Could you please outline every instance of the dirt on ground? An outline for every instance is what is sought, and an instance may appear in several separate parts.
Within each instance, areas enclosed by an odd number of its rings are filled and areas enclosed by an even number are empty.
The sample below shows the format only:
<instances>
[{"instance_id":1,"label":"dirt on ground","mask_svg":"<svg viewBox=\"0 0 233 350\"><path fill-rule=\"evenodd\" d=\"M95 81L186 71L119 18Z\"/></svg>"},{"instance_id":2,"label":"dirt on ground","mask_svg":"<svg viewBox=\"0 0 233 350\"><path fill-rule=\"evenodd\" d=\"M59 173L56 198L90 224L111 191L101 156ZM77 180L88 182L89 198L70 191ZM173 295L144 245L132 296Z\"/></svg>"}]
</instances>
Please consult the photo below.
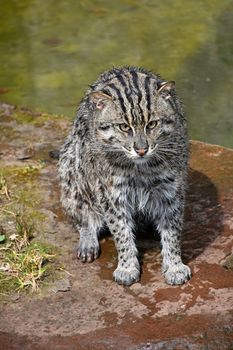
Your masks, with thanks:
<instances>
[{"instance_id":1,"label":"dirt on ground","mask_svg":"<svg viewBox=\"0 0 233 350\"><path fill-rule=\"evenodd\" d=\"M53 158L62 143L70 128L71 123L67 118L38 113L4 104L0 104L0 168L21 167L43 163L36 176L36 189L31 194L32 198L39 195L38 209L43 215L42 229L34 239L55 246L58 252L56 257L59 268L55 277L41 285L38 293L12 293L0 300L0 350L83 350L119 350L154 349L179 350L189 349L196 350L233 350L233 273L232 269L233 197L233 150L193 141L191 145L191 157L184 230L182 242L184 262L192 268L193 278L183 286L172 286L165 284L161 271L161 259L159 241L149 232L138 239L138 244L142 266L142 274L140 282L128 287L121 286L112 281L112 275L117 263L117 254L111 237L106 237L101 240L101 256L94 262L84 264L76 259L75 250L78 240L78 234L74 229L70 220L65 216L59 201L59 188L57 170L57 160Z\"/></svg>"}]
</instances>

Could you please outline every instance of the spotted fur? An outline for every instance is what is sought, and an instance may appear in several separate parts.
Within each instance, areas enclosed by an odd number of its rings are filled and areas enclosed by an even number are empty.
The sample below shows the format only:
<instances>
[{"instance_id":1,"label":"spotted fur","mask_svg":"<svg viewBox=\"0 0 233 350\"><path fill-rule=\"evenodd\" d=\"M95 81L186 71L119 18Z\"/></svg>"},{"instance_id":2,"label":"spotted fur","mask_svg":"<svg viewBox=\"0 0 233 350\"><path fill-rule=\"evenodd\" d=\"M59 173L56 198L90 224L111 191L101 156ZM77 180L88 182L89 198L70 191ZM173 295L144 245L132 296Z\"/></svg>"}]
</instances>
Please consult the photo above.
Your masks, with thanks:
<instances>
[{"instance_id":1,"label":"spotted fur","mask_svg":"<svg viewBox=\"0 0 233 350\"><path fill-rule=\"evenodd\" d=\"M119 69L115 68L105 73L90 87L79 107L77 117L61 151L59 163L59 170L61 181L61 200L65 209L73 218L80 233L80 240L76 256L84 262L96 259L99 254L98 233L103 226L108 226L113 236L118 253L118 265L113 275L115 280L120 284L129 285L140 279L140 266L138 260L134 234L136 218L141 217L151 220L154 226L161 236L163 263L163 271L167 284L181 284L187 281L191 275L189 267L183 264L181 259L180 238L182 229L187 169L188 165L188 144L185 118L174 88L174 82L166 82L158 76L139 68L125 67Z\"/></svg>"}]
</instances>

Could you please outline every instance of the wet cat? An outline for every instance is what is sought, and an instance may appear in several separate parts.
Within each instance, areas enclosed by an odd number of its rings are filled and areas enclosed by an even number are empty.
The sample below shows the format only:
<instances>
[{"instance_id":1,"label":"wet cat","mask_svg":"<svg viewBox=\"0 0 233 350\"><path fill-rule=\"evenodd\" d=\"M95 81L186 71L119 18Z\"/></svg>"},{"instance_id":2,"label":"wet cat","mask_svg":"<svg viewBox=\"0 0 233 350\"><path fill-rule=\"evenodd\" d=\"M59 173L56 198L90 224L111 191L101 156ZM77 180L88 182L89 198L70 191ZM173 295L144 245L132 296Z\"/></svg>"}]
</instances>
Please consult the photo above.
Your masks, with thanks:
<instances>
[{"instance_id":1,"label":"wet cat","mask_svg":"<svg viewBox=\"0 0 233 350\"><path fill-rule=\"evenodd\" d=\"M106 72L90 87L80 105L71 131L61 151L59 165L61 184L61 198L63 206L73 218L81 234L76 256L84 262L91 262L99 256L98 233L102 227L107 226L113 236L118 253L118 266L112 275L118 284L130 285L140 279L140 269L134 235L135 217L140 216L151 219L155 229L160 233L162 246L163 268L165 279L168 284L181 284L187 281L191 275L190 268L183 264L181 257L180 240L182 230L188 160L188 144L185 118L178 98L175 93L174 82L166 82L158 76L140 68L124 67Z\"/></svg>"}]
</instances>

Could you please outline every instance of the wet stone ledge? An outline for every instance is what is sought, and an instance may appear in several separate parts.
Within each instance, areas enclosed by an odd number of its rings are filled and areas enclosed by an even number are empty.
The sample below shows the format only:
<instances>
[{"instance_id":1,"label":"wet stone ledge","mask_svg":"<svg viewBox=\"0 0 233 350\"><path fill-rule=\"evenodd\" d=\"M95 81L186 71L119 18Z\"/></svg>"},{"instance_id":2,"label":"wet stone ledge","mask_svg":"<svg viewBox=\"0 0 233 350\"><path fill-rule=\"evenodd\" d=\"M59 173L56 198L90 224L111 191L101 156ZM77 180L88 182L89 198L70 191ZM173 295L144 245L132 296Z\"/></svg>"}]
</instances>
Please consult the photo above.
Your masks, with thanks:
<instances>
[{"instance_id":1,"label":"wet stone ledge","mask_svg":"<svg viewBox=\"0 0 233 350\"><path fill-rule=\"evenodd\" d=\"M31 196L34 200L33 209L43 215L36 217L40 227L34 239L54 247L57 253L55 259L60 267L55 278L46 280L37 293L10 294L4 298L0 298L0 350L32 349L36 350L53 349L66 350L88 349L95 350L157 349L230 350L233 345L232 313L233 301L232 241L233 225L233 151L225 148L193 141L191 147L191 157L184 230L182 243L184 260L192 269L193 277L186 285L173 287L166 284L160 272L161 260L159 242L149 234L139 241L139 249L143 260L141 281L127 288L118 285L112 281L112 274L117 262L116 252L111 237L101 240L102 252L100 258L92 264L83 264L75 259L74 249L78 238L70 222L60 207L56 165L56 160L50 157L52 151L59 149L72 123L67 118L39 113L0 103L0 166L8 179L6 169L32 169L36 168L36 173L30 179ZM21 176L13 178L12 191L17 188L22 190L28 186L29 178ZM8 222L1 222L1 225L7 228Z\"/></svg>"}]
</instances>

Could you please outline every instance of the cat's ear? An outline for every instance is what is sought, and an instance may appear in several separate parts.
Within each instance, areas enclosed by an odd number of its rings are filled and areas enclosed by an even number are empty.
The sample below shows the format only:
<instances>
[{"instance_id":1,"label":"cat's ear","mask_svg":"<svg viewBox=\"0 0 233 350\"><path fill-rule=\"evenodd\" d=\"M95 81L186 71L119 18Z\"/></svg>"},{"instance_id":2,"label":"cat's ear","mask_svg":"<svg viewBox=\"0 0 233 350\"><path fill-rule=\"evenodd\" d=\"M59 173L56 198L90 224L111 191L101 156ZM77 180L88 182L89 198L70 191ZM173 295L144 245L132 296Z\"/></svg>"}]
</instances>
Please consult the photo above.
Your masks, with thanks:
<instances>
[{"instance_id":1,"label":"cat's ear","mask_svg":"<svg viewBox=\"0 0 233 350\"><path fill-rule=\"evenodd\" d=\"M165 92L170 93L171 91L172 90L173 90L175 86L175 82L173 81L169 81L165 82L162 82L158 87L157 93L160 94L161 92Z\"/></svg>"},{"instance_id":2,"label":"cat's ear","mask_svg":"<svg viewBox=\"0 0 233 350\"><path fill-rule=\"evenodd\" d=\"M100 110L101 110L105 107L107 103L113 99L112 96L109 95L101 91L96 91L98 92L93 92L89 94L90 101L94 103L95 107Z\"/></svg>"}]
</instances>

